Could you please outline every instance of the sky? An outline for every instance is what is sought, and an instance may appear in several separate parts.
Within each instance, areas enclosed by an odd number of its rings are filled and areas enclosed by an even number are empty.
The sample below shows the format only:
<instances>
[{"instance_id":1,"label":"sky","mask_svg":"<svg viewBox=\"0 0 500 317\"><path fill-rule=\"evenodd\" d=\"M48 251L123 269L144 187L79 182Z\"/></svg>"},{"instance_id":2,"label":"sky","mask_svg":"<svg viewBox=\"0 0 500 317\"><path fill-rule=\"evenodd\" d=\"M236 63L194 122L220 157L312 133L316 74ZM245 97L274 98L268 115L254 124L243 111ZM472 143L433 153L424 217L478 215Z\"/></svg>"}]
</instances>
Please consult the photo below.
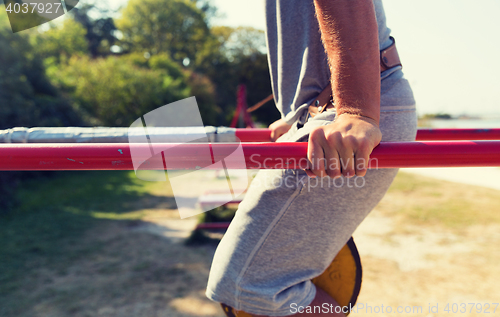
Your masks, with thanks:
<instances>
[{"instance_id":1,"label":"sky","mask_svg":"<svg viewBox=\"0 0 500 317\"><path fill-rule=\"evenodd\" d=\"M444 112L456 115L464 114L485 116L490 115L500 116L500 0L383 0L387 18L387 23L397 41L397 46L403 65L403 70L414 91L419 114ZM250 26L265 30L264 0L212 0L222 17L213 21L213 25ZM125 3L127 0L108 0L112 4Z\"/></svg>"}]
</instances>

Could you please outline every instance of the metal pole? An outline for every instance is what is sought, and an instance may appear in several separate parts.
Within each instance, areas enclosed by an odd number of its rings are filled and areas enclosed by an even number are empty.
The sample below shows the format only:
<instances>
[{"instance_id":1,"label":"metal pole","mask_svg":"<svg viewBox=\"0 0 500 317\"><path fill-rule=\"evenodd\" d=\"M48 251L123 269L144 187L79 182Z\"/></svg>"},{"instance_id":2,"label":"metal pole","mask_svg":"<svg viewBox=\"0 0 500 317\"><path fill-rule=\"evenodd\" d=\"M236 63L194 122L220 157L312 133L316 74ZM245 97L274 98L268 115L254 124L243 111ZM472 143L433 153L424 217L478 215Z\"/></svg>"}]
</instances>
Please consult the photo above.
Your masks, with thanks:
<instances>
[{"instance_id":1,"label":"metal pole","mask_svg":"<svg viewBox=\"0 0 500 317\"><path fill-rule=\"evenodd\" d=\"M419 129L416 138L417 141L440 141L463 140L500 140L500 129L456 129L444 128L442 129ZM236 129L236 137L240 139L241 142L270 142L270 129Z\"/></svg>"},{"instance_id":2,"label":"metal pole","mask_svg":"<svg viewBox=\"0 0 500 317\"><path fill-rule=\"evenodd\" d=\"M444 128L440 129L419 129L417 133L416 140L419 141L441 141L464 140L500 140L500 129L459 129Z\"/></svg>"},{"instance_id":3,"label":"metal pole","mask_svg":"<svg viewBox=\"0 0 500 317\"><path fill-rule=\"evenodd\" d=\"M230 144L226 143L208 144L130 144L126 143L102 144L75 144L48 143L44 144L0 144L0 171L65 170L134 170L134 163L141 164L143 169L164 169L163 164L150 164L153 150L157 153L154 160L168 163L166 168L170 170L179 169L199 169L203 168L214 169L220 168L220 164L212 166L212 163L223 160L227 168L269 169L282 168L288 169L305 168L306 164L307 143L254 143ZM435 167L496 166L500 166L500 141L452 141L448 142L392 142L382 143L375 148L370 158L369 168ZM239 148L243 150L244 158L233 155ZM131 146L135 153L144 153L139 156L135 155L133 163L131 155Z\"/></svg>"}]
</instances>

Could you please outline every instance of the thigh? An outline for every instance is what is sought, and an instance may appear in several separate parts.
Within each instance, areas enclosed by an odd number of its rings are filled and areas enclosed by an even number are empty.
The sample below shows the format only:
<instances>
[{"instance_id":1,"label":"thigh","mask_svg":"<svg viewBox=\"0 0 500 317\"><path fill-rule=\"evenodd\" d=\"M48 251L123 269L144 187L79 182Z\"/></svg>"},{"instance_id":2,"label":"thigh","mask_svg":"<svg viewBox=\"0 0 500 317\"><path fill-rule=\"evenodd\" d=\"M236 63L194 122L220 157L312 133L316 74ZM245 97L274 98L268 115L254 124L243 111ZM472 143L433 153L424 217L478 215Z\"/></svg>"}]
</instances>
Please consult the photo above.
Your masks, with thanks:
<instances>
[{"instance_id":1,"label":"thigh","mask_svg":"<svg viewBox=\"0 0 500 317\"><path fill-rule=\"evenodd\" d=\"M272 307L271 311L288 310L291 303L306 304L314 297L313 284L309 281L323 272L350 237L355 229L382 197L389 186L397 171L392 169L388 170L369 171L364 178L352 179L309 178L303 171L263 171L258 175L237 212L232 224L220 244L215 255L210 276L209 291L215 294L212 299L221 301L237 309L263 314L268 312L256 310L260 307Z\"/></svg>"},{"instance_id":2,"label":"thigh","mask_svg":"<svg viewBox=\"0 0 500 317\"><path fill-rule=\"evenodd\" d=\"M381 199L398 171L394 169L368 170L366 177L349 179L309 178L302 170L261 170L253 181L228 230L217 249L212 266L207 292L209 298L222 302L237 309L265 315L270 311L276 312L289 309L291 303L307 305L314 296L314 288L310 280L323 272L350 237L356 228ZM391 113L381 114L381 128L387 141L405 141L414 138L416 127L414 113ZM310 121L303 128L305 132L318 125L327 124L333 114L325 114L323 119ZM283 140L307 140L307 134L298 137L300 129L291 135L285 136ZM260 309L267 307L269 311Z\"/></svg>"}]
</instances>

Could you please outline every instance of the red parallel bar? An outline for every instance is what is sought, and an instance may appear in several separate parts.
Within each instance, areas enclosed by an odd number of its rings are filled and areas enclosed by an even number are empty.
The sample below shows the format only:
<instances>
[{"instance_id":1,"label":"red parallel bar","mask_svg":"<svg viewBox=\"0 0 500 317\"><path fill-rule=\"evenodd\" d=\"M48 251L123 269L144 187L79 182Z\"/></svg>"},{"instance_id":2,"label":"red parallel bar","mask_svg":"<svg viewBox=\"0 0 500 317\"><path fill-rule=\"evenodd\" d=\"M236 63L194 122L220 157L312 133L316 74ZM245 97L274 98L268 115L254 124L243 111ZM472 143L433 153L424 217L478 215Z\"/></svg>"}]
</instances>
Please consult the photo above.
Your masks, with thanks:
<instances>
[{"instance_id":1,"label":"red parallel bar","mask_svg":"<svg viewBox=\"0 0 500 317\"><path fill-rule=\"evenodd\" d=\"M221 168L221 164L211 166L213 161L218 162L222 160L227 168L269 169L282 168L293 169L306 167L307 143L288 143L204 144L153 144L159 154L153 157L152 163L149 144L48 144L0 144L0 170L6 171L11 170L23 171L34 170L134 170L134 162L141 165L141 169L163 169L163 157L167 163L167 169L198 169L202 168L215 169ZM376 147L371 155L369 168L434 167L496 166L500 166L500 141L452 141L448 142L392 142L383 143ZM135 155L133 163L130 147L134 147L134 153L140 152L145 153L142 157ZM213 153L213 157L206 158L207 153ZM242 155L231 155L238 152Z\"/></svg>"},{"instance_id":2,"label":"red parallel bar","mask_svg":"<svg viewBox=\"0 0 500 317\"><path fill-rule=\"evenodd\" d=\"M417 133L416 140L419 141L435 141L468 140L500 140L500 129L458 129L445 128L441 129L419 129Z\"/></svg>"},{"instance_id":3,"label":"red parallel bar","mask_svg":"<svg viewBox=\"0 0 500 317\"><path fill-rule=\"evenodd\" d=\"M444 128L442 129L419 129L416 138L417 141L440 141L463 140L500 140L500 129L458 129ZM241 142L270 142L270 129L236 129L235 135L239 138Z\"/></svg>"},{"instance_id":4,"label":"red parallel bar","mask_svg":"<svg viewBox=\"0 0 500 317\"><path fill-rule=\"evenodd\" d=\"M271 131L270 133L270 129L247 129L239 128L241 129L236 129L235 135L240 141L241 142L269 142L271 141L270 137Z\"/></svg>"}]
</instances>

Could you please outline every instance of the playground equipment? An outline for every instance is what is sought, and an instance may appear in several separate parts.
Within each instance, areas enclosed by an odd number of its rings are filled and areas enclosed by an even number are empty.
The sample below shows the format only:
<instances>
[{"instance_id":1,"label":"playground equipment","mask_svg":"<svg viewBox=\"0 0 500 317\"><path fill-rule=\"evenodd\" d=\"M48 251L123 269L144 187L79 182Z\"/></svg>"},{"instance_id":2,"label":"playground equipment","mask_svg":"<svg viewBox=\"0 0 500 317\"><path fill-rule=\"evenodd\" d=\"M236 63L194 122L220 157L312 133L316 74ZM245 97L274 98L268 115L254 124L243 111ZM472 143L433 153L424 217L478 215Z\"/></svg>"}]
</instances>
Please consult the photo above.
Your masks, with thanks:
<instances>
[{"instance_id":1,"label":"playground equipment","mask_svg":"<svg viewBox=\"0 0 500 317\"><path fill-rule=\"evenodd\" d=\"M134 160L146 164L153 157L160 157L164 163L160 168L169 170L211 168L201 153L211 153L211 162L225 160L228 165L243 169L268 169L277 168L294 169L307 167L307 143L269 143L270 131L266 129L234 129L208 127L204 128L160 128L148 129L148 133L163 141L154 144L155 152L150 143L127 143L130 133L142 133L124 128L19 128L0 131L0 155L0 171L62 170L134 170ZM430 129L418 131L416 142L394 142L382 143L374 149L370 157L368 168L437 167L500 166L500 129ZM313 283L327 292L343 307L354 307L361 285L362 267L355 244L351 238L324 273L313 280ZM197 229L204 230L218 230L227 228L230 223L215 223L213 224L200 224ZM244 152L244 162L231 162L229 155L239 148ZM201 143L184 143L184 133L190 134L188 140L199 139ZM132 149L148 154L143 157L132 157ZM223 308L229 316L231 308L223 305Z\"/></svg>"},{"instance_id":2,"label":"playground equipment","mask_svg":"<svg viewBox=\"0 0 500 317\"><path fill-rule=\"evenodd\" d=\"M0 143L125 143L129 143L129 135L133 136L143 132L143 128L103 127L79 127L29 128L19 127L0 131ZM165 142L175 142L179 143L186 139L198 139L202 142L210 142L214 143L229 142L270 142L270 129L242 129L206 126L207 127L148 127L148 135L161 139ZM419 129L416 136L416 141L441 141L464 140L500 140L500 129L448 129Z\"/></svg>"},{"instance_id":3,"label":"playground equipment","mask_svg":"<svg viewBox=\"0 0 500 317\"><path fill-rule=\"evenodd\" d=\"M201 154L211 150L213 161L225 160L229 167L243 169L303 169L307 167L307 143L244 143L240 144L228 143L210 144L176 143L154 144L156 149L165 149L159 153L151 154L150 144L142 143L131 144L123 143L76 144L56 143L38 144L0 144L0 170L7 171L76 170L134 170L134 164L131 153L131 149L144 154L133 158L136 162L146 162L152 157L161 155L168 164L159 168L169 170L211 168L216 168L216 165L207 165L207 158ZM430 142L389 142L378 145L371 154L368 168L434 167L500 166L500 141L434 141ZM228 156L240 147L243 151L245 162L234 161Z\"/></svg>"}]
</instances>

